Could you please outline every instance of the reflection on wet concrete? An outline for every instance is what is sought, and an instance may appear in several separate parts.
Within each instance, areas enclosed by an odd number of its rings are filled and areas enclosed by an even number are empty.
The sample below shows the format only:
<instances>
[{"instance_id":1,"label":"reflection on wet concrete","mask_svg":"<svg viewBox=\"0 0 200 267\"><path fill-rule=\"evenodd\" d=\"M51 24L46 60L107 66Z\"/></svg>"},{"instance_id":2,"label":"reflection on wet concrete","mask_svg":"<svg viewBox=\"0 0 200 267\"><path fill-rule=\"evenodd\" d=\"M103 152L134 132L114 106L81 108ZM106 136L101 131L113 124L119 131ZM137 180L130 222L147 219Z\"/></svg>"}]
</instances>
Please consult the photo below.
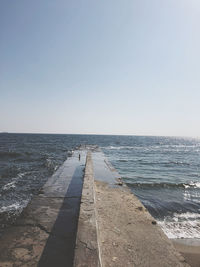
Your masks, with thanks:
<instances>
[{"instance_id":1,"label":"reflection on wet concrete","mask_svg":"<svg viewBox=\"0 0 200 267\"><path fill-rule=\"evenodd\" d=\"M86 149L79 149L74 152L52 176L48 180L37 196L35 196L25 209L15 224L7 229L1 239L0 246L0 266L22 266L57 267L69 267L73 266L74 251L79 213L82 191L84 170L87 151ZM79 161L79 153L81 157Z\"/></svg>"},{"instance_id":2,"label":"reflection on wet concrete","mask_svg":"<svg viewBox=\"0 0 200 267\"><path fill-rule=\"evenodd\" d=\"M79 164L75 170L65 196L64 195L63 203L61 207L55 223L49 236L37 267L53 267L57 266L62 267L69 267L73 266L74 251L76 238L77 226L79 214L80 204L82 191L83 181L83 172L84 166Z\"/></svg>"},{"instance_id":3,"label":"reflection on wet concrete","mask_svg":"<svg viewBox=\"0 0 200 267\"><path fill-rule=\"evenodd\" d=\"M94 176L95 180L96 180L108 183L111 185L115 185L116 183L116 179L122 178L121 177L113 167L107 160L105 156L101 150L99 150L92 153L93 164L94 172Z\"/></svg>"}]
</instances>

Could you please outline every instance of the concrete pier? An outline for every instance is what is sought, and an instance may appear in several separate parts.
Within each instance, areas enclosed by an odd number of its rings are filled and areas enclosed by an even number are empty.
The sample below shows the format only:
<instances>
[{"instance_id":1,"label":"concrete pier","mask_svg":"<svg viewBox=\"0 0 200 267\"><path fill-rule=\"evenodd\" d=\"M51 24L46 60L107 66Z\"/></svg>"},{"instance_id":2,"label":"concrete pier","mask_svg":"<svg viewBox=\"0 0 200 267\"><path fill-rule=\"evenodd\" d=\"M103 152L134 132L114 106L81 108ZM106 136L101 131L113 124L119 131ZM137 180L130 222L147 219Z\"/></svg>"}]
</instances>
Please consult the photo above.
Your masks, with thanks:
<instances>
[{"instance_id":1,"label":"concrete pier","mask_svg":"<svg viewBox=\"0 0 200 267\"><path fill-rule=\"evenodd\" d=\"M39 195L34 197L15 224L6 230L0 242L0 267L24 267L28 266L51 267L107 267L111 266L116 267L128 266L161 267L189 266L181 255L175 249L171 242L162 231L153 218L142 204L121 181L119 175L106 158L102 151L92 145L78 149L73 153L47 182L41 190Z\"/></svg>"},{"instance_id":2,"label":"concrete pier","mask_svg":"<svg viewBox=\"0 0 200 267\"><path fill-rule=\"evenodd\" d=\"M97 226L96 215L94 193L94 183L92 163L91 154L89 151L87 158L85 173L84 179L84 183L81 202L81 206L79 219L77 236L76 245L76 249L74 262L74 266L79 267L85 267L83 266L92 267L94 266L99 267L100 265L99 250L97 232Z\"/></svg>"}]
</instances>

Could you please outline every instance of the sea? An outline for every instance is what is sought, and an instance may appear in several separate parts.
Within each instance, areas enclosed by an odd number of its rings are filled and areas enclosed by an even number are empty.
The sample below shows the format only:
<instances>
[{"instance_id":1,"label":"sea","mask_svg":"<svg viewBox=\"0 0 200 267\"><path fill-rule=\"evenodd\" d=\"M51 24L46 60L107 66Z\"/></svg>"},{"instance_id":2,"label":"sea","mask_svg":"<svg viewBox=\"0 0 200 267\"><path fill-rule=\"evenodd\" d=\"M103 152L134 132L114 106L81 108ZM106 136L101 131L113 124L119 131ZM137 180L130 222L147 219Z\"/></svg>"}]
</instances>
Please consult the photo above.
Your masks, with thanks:
<instances>
[{"instance_id":1,"label":"sea","mask_svg":"<svg viewBox=\"0 0 200 267\"><path fill-rule=\"evenodd\" d=\"M200 238L200 139L177 137L137 136L86 135L39 134L22 134L0 133L0 234L2 234L5 228L12 224L20 214L34 195L37 195L39 190L47 180L57 169L73 152L80 145L98 145L103 151L109 160L121 175L123 180L130 189L141 201L158 223L169 238Z\"/></svg>"}]
</instances>

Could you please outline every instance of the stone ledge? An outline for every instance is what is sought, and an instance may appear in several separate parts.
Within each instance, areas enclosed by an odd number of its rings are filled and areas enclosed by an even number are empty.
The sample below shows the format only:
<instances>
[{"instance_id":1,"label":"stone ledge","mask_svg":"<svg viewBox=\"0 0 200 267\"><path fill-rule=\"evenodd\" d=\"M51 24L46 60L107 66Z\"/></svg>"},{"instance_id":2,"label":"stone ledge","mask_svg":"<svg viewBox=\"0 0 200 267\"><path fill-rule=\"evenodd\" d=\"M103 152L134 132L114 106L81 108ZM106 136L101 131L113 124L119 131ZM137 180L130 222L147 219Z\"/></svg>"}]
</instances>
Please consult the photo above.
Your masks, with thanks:
<instances>
[{"instance_id":1,"label":"stone ledge","mask_svg":"<svg viewBox=\"0 0 200 267\"><path fill-rule=\"evenodd\" d=\"M79 218L77 235L75 252L74 267L96 267L100 266L98 250L97 234L96 221L95 209L94 198L94 187L93 168L92 164L91 153L89 152L87 156L85 172L83 188L81 202Z\"/></svg>"}]
</instances>

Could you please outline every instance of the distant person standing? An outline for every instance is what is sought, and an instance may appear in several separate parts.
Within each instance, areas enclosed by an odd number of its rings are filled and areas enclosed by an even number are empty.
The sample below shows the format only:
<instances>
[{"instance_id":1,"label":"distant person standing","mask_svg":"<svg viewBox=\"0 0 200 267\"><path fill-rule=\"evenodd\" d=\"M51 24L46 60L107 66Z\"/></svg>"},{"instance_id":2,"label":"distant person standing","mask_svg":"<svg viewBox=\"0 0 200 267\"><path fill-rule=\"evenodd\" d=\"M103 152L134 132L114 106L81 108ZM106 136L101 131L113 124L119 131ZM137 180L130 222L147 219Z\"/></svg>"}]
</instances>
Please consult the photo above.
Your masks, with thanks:
<instances>
[{"instance_id":1,"label":"distant person standing","mask_svg":"<svg viewBox=\"0 0 200 267\"><path fill-rule=\"evenodd\" d=\"M79 162L81 157L79 153Z\"/></svg>"}]
</instances>

